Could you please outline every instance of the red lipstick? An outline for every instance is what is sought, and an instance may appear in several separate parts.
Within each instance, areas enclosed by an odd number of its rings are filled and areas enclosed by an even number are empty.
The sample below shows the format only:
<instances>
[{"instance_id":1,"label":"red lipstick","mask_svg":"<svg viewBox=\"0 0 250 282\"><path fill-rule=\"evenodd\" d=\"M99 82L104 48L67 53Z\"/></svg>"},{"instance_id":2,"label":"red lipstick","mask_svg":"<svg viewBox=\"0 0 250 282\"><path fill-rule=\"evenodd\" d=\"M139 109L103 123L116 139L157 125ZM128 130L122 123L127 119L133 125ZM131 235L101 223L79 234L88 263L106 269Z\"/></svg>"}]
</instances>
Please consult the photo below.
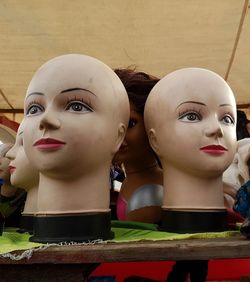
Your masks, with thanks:
<instances>
[{"instance_id":1,"label":"red lipstick","mask_svg":"<svg viewBox=\"0 0 250 282\"><path fill-rule=\"evenodd\" d=\"M9 166L10 175L11 174L16 170L16 167L13 166Z\"/></svg>"},{"instance_id":2,"label":"red lipstick","mask_svg":"<svg viewBox=\"0 0 250 282\"><path fill-rule=\"evenodd\" d=\"M200 150L206 153L215 155L219 155L224 154L227 150L227 149L220 145L210 145L200 148Z\"/></svg>"},{"instance_id":3,"label":"red lipstick","mask_svg":"<svg viewBox=\"0 0 250 282\"><path fill-rule=\"evenodd\" d=\"M56 139L50 138L42 138L38 140L32 145L35 147L41 150L53 150L62 148L66 143L62 141Z\"/></svg>"}]
</instances>

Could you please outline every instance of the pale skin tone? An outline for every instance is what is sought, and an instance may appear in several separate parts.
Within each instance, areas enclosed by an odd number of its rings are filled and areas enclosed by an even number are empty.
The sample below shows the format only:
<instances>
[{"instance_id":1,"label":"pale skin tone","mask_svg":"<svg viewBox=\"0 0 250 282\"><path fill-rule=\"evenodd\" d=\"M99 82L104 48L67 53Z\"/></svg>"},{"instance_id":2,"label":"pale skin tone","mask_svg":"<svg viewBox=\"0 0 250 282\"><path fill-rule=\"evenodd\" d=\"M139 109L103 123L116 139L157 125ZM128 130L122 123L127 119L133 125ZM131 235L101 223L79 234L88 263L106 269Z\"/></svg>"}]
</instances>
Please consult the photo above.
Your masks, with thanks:
<instances>
[{"instance_id":1,"label":"pale skin tone","mask_svg":"<svg viewBox=\"0 0 250 282\"><path fill-rule=\"evenodd\" d=\"M232 161L236 148L236 106L234 97L231 90L223 79L213 73L203 69L184 69L172 73L164 78L153 92L146 105L145 116L145 122L151 144L161 160L163 166L165 191L163 208L169 209L192 210L213 210L224 209L222 174Z\"/></svg>"},{"instance_id":2,"label":"pale skin tone","mask_svg":"<svg viewBox=\"0 0 250 282\"><path fill-rule=\"evenodd\" d=\"M10 179L12 185L17 187L22 188L27 191L27 195L24 208L23 214L29 214L33 215L37 210L37 197L39 178L39 173L37 169L31 164L26 155L24 151L23 144L23 127L22 123L19 127L17 134L16 141L13 147L7 152L6 156L10 161L9 165L11 174Z\"/></svg>"},{"instance_id":3,"label":"pale skin tone","mask_svg":"<svg viewBox=\"0 0 250 282\"><path fill-rule=\"evenodd\" d=\"M107 66L90 57L79 55L66 55L47 62L34 76L29 86L25 101L25 123L28 129L24 133L24 148L30 160L40 172L40 179L38 199L38 214L80 213L92 211L103 212L109 211L109 172L112 158L122 142L125 134L129 111L129 106L125 90L119 80Z\"/></svg>"},{"instance_id":4,"label":"pale skin tone","mask_svg":"<svg viewBox=\"0 0 250 282\"><path fill-rule=\"evenodd\" d=\"M10 144L3 144L1 145L0 146L0 179L1 177L4 181L4 183L1 188L1 195L7 197L11 197L15 195L17 191L17 188L10 184L10 176L9 165L10 161L6 156L7 151L14 145Z\"/></svg>"}]
</instances>

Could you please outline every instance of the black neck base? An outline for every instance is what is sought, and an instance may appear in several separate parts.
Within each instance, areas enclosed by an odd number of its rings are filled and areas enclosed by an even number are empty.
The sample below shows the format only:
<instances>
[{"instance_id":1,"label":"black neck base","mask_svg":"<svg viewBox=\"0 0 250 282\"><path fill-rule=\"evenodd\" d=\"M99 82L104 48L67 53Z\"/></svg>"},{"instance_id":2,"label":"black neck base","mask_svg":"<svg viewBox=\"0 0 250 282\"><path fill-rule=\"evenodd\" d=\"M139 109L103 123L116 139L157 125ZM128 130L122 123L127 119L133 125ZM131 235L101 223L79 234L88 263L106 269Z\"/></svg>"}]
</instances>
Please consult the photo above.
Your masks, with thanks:
<instances>
[{"instance_id":1,"label":"black neck base","mask_svg":"<svg viewBox=\"0 0 250 282\"><path fill-rule=\"evenodd\" d=\"M182 211L170 210L162 209L162 218L159 230L168 232L179 233L185 233L216 232L220 232L228 230L227 221L227 214L226 210L212 211L206 211L202 212L196 211Z\"/></svg>"},{"instance_id":2,"label":"black neck base","mask_svg":"<svg viewBox=\"0 0 250 282\"><path fill-rule=\"evenodd\" d=\"M24 213L21 217L20 225L20 229L17 230L17 232L22 233L27 232L31 234L33 234L34 222L34 215L24 215Z\"/></svg>"},{"instance_id":3,"label":"black neck base","mask_svg":"<svg viewBox=\"0 0 250 282\"><path fill-rule=\"evenodd\" d=\"M98 212L94 213L68 214L57 215L48 214L44 216L35 216L34 221L34 235L29 240L33 242L48 243L73 242L85 242L92 241L100 239L105 240L113 238L113 234L111 231L111 216L110 212Z\"/></svg>"}]
</instances>

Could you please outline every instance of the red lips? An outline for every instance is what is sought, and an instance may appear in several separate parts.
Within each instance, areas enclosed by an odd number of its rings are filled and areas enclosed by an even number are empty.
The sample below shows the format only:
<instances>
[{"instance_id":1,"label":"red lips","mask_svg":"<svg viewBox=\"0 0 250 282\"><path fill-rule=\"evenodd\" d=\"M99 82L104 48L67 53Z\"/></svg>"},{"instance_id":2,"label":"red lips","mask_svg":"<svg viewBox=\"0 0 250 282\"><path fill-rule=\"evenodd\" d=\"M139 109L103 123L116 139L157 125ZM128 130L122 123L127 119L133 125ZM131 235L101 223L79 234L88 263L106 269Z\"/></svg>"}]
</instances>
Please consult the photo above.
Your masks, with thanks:
<instances>
[{"instance_id":1,"label":"red lips","mask_svg":"<svg viewBox=\"0 0 250 282\"><path fill-rule=\"evenodd\" d=\"M56 139L50 138L43 138L41 139L40 139L33 144L33 146L39 149L43 150L54 149L58 149L64 146L66 143L62 141Z\"/></svg>"},{"instance_id":2,"label":"red lips","mask_svg":"<svg viewBox=\"0 0 250 282\"><path fill-rule=\"evenodd\" d=\"M9 166L10 175L11 174L16 170L16 167L13 166Z\"/></svg>"},{"instance_id":3,"label":"red lips","mask_svg":"<svg viewBox=\"0 0 250 282\"><path fill-rule=\"evenodd\" d=\"M200 148L201 151L205 152L205 153L218 155L223 154L227 151L227 149L220 145L210 145Z\"/></svg>"}]
</instances>

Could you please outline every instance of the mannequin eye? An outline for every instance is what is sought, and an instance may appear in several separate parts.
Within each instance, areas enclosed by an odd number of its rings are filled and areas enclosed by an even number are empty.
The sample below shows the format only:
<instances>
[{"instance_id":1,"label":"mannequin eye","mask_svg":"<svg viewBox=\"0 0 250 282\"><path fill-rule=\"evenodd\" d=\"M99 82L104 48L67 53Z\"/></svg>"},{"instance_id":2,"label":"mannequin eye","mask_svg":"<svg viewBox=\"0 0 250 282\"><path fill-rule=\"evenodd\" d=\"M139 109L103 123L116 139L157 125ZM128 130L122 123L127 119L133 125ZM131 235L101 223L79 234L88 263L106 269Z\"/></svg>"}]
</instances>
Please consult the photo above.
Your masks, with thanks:
<instances>
[{"instance_id":1,"label":"mannequin eye","mask_svg":"<svg viewBox=\"0 0 250 282\"><path fill-rule=\"evenodd\" d=\"M178 119L185 122L197 122L201 120L202 118L200 114L196 112L188 112L184 113L180 114L180 115Z\"/></svg>"},{"instance_id":2,"label":"mannequin eye","mask_svg":"<svg viewBox=\"0 0 250 282\"><path fill-rule=\"evenodd\" d=\"M233 117L228 114L225 115L225 117L224 115L222 119L223 123L228 124L235 124L235 122L233 118Z\"/></svg>"},{"instance_id":3,"label":"mannequin eye","mask_svg":"<svg viewBox=\"0 0 250 282\"><path fill-rule=\"evenodd\" d=\"M135 120L131 119L129 121L128 128L133 128L136 124L137 122Z\"/></svg>"},{"instance_id":4,"label":"mannequin eye","mask_svg":"<svg viewBox=\"0 0 250 282\"><path fill-rule=\"evenodd\" d=\"M93 111L89 106L82 102L74 101L75 102L71 102L67 105L66 110L72 112L93 112Z\"/></svg>"},{"instance_id":5,"label":"mannequin eye","mask_svg":"<svg viewBox=\"0 0 250 282\"><path fill-rule=\"evenodd\" d=\"M37 115L45 110L44 109L42 106L35 104L31 105L30 105L27 110L26 113L27 116L36 115Z\"/></svg>"}]
</instances>

